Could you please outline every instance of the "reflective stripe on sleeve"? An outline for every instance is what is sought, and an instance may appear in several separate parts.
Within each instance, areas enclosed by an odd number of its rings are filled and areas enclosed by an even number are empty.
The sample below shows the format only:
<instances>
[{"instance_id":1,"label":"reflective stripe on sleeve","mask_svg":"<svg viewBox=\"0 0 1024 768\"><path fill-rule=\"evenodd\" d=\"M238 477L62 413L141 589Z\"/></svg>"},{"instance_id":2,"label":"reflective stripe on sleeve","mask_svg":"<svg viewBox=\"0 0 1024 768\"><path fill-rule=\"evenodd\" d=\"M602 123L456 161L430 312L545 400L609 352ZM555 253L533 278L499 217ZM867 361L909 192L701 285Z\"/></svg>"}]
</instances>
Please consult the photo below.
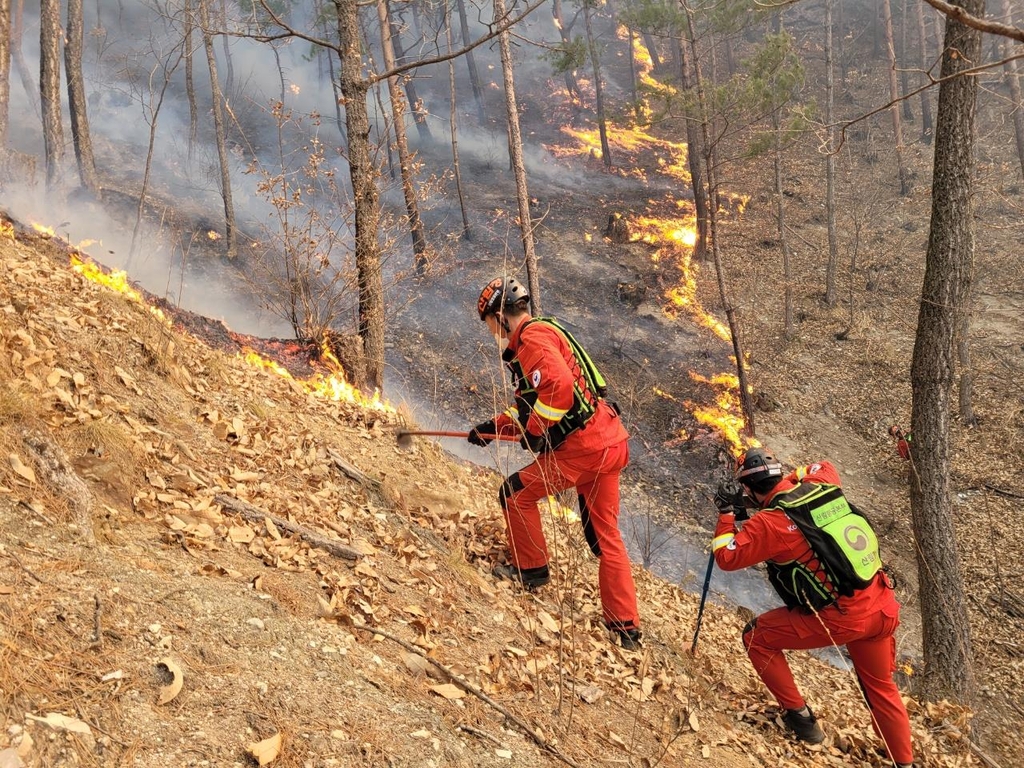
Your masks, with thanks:
<instances>
[{"instance_id":1,"label":"reflective stripe on sleeve","mask_svg":"<svg viewBox=\"0 0 1024 768\"><path fill-rule=\"evenodd\" d=\"M504 415L509 417L514 420L518 420L518 410L515 406L511 406L505 410Z\"/></svg>"},{"instance_id":2,"label":"reflective stripe on sleeve","mask_svg":"<svg viewBox=\"0 0 1024 768\"><path fill-rule=\"evenodd\" d=\"M567 413L569 409L560 409L554 408L544 403L538 399L533 406L534 412L541 417L549 421L556 422L560 421Z\"/></svg>"},{"instance_id":3,"label":"reflective stripe on sleeve","mask_svg":"<svg viewBox=\"0 0 1024 768\"><path fill-rule=\"evenodd\" d=\"M727 533L714 537L712 544L712 551L716 552L720 549L729 545L735 538L735 533Z\"/></svg>"}]
</instances>

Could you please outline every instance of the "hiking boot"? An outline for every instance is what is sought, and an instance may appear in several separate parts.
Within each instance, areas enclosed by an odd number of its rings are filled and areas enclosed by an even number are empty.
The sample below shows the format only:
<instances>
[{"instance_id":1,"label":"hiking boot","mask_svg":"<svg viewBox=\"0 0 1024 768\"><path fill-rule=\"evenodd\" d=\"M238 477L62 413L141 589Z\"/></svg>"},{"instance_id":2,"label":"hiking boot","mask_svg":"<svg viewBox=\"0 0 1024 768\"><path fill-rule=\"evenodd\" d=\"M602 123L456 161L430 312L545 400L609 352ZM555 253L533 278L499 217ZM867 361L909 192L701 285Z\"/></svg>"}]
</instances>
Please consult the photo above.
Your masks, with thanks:
<instances>
[{"instance_id":1,"label":"hiking boot","mask_svg":"<svg viewBox=\"0 0 1024 768\"><path fill-rule=\"evenodd\" d=\"M528 591L532 591L549 583L550 578L548 565L535 568L521 570L512 564L498 564L493 567L491 572L494 577L520 583Z\"/></svg>"},{"instance_id":2,"label":"hiking boot","mask_svg":"<svg viewBox=\"0 0 1024 768\"><path fill-rule=\"evenodd\" d=\"M642 649L642 634L640 630L636 628L625 629L619 628L612 629L614 636L618 639L619 643L624 650L637 651Z\"/></svg>"},{"instance_id":3,"label":"hiking boot","mask_svg":"<svg viewBox=\"0 0 1024 768\"><path fill-rule=\"evenodd\" d=\"M798 740L813 744L821 743L825 737L823 732L810 708L806 706L807 714L802 714L800 710L791 710L787 709L782 719L784 723L795 735Z\"/></svg>"}]
</instances>

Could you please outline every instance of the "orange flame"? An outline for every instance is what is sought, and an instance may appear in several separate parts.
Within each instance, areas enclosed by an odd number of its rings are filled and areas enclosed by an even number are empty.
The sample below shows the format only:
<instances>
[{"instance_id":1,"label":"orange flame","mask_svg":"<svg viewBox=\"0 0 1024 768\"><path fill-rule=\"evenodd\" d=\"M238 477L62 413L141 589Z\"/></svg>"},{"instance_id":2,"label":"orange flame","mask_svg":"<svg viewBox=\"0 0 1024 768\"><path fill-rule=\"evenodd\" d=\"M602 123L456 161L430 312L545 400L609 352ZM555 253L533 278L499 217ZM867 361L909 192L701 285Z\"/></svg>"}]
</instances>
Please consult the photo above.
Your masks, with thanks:
<instances>
[{"instance_id":1,"label":"orange flame","mask_svg":"<svg viewBox=\"0 0 1024 768\"><path fill-rule=\"evenodd\" d=\"M51 238L55 236L55 230L51 227L43 225L36 223L32 223L31 226L38 232L43 235Z\"/></svg>"},{"instance_id":2,"label":"orange flame","mask_svg":"<svg viewBox=\"0 0 1024 768\"><path fill-rule=\"evenodd\" d=\"M0 237L8 238L14 240L15 236L13 224L9 222L0 220Z\"/></svg>"}]
</instances>

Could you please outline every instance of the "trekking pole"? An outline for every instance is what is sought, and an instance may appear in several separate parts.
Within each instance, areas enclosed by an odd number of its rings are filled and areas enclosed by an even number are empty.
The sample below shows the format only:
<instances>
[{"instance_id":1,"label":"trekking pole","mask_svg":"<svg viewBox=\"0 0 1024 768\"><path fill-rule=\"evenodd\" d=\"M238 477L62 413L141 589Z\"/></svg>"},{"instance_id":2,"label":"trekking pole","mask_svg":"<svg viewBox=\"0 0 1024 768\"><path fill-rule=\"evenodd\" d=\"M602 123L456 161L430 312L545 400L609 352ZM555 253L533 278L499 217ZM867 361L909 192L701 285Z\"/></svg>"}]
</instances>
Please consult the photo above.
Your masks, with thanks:
<instances>
[{"instance_id":1,"label":"trekking pole","mask_svg":"<svg viewBox=\"0 0 1024 768\"><path fill-rule=\"evenodd\" d=\"M704 611L709 590L710 582L714 565L714 553L713 549L710 555L702 589L695 629L691 647L691 655L695 654Z\"/></svg>"}]
</instances>

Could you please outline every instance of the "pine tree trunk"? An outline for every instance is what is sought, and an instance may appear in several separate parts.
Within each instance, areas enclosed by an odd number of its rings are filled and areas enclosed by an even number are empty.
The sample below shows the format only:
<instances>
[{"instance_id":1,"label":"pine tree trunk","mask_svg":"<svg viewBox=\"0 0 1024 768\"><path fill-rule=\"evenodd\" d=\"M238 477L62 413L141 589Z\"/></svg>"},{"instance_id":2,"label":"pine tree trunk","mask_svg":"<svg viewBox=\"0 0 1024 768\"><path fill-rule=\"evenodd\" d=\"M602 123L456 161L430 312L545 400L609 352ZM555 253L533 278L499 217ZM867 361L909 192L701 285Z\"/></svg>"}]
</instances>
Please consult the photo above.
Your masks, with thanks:
<instances>
[{"instance_id":1,"label":"pine tree trunk","mask_svg":"<svg viewBox=\"0 0 1024 768\"><path fill-rule=\"evenodd\" d=\"M465 56L467 68L478 115L478 121L481 126L486 125L486 116L484 110L484 102L483 93L473 51L469 50ZM460 20L460 28L464 45L468 45L470 41L470 35L464 0L455 0Z\"/></svg>"},{"instance_id":2,"label":"pine tree trunk","mask_svg":"<svg viewBox=\"0 0 1024 768\"><path fill-rule=\"evenodd\" d=\"M1009 58L1014 52L1019 52L1019 45L1007 38L1004 42L1004 58L1008 59L1004 65L1004 75L1007 81L1013 107L1013 119L1015 142L1022 173L1024 176L1024 103L1022 97L1017 61ZM1003 23L1013 26L1014 22L1012 10L1009 0L1002 0Z\"/></svg>"},{"instance_id":3,"label":"pine tree trunk","mask_svg":"<svg viewBox=\"0 0 1024 768\"><path fill-rule=\"evenodd\" d=\"M450 127L454 177L463 226L462 238L469 242L473 240L465 204L462 184L461 169L457 133L458 121L456 84L454 59L448 59L450 106ZM453 53L454 47L452 29L451 8L446 2L443 7L446 41L449 54Z\"/></svg>"},{"instance_id":4,"label":"pine tree trunk","mask_svg":"<svg viewBox=\"0 0 1024 768\"><path fill-rule=\"evenodd\" d=\"M40 94L36 87L24 57L22 47L23 13L24 0L14 0L10 42L11 52L11 57L14 67L18 72L22 85L37 117L41 116Z\"/></svg>"},{"instance_id":5,"label":"pine tree trunk","mask_svg":"<svg viewBox=\"0 0 1024 768\"><path fill-rule=\"evenodd\" d=\"M95 195L101 194L95 165L87 112L87 102L82 67L83 46L84 40L83 0L68 0L67 13L67 41L64 53L70 120L78 169L82 186Z\"/></svg>"},{"instance_id":6,"label":"pine tree trunk","mask_svg":"<svg viewBox=\"0 0 1024 768\"><path fill-rule=\"evenodd\" d=\"M566 46L571 44L570 30L566 28L563 17L561 0L552 0L552 14L555 25L559 33L562 44ZM563 73L563 77L566 84L567 91L571 99L578 102L582 99L581 93L573 70L568 68Z\"/></svg>"},{"instance_id":7,"label":"pine tree trunk","mask_svg":"<svg viewBox=\"0 0 1024 768\"><path fill-rule=\"evenodd\" d=\"M47 189L52 192L60 190L64 183L64 136L62 127L60 48L63 35L60 17L60 0L40 0L40 97L46 168Z\"/></svg>"},{"instance_id":8,"label":"pine tree trunk","mask_svg":"<svg viewBox=\"0 0 1024 768\"><path fill-rule=\"evenodd\" d=\"M0 160L6 154L9 117L11 53L12 17L10 0L0 0Z\"/></svg>"},{"instance_id":9,"label":"pine tree trunk","mask_svg":"<svg viewBox=\"0 0 1024 768\"><path fill-rule=\"evenodd\" d=\"M915 3L917 27L920 46L920 67L922 71L919 84L923 85L928 82L927 71L931 64L929 54L924 18L924 2ZM921 134L921 139L926 145L931 144L933 137L933 120L930 95L931 90L926 88L921 90L920 96L922 117Z\"/></svg>"},{"instance_id":10,"label":"pine tree trunk","mask_svg":"<svg viewBox=\"0 0 1024 768\"><path fill-rule=\"evenodd\" d=\"M697 235L694 251L695 257L699 260L708 259L709 205L703 163L704 150L699 124L692 116L685 120L687 143L687 160L691 178L691 186L693 193ZM693 65L689 47L681 37L677 41L680 51L679 57L681 65L680 81L685 92L693 91Z\"/></svg>"},{"instance_id":11,"label":"pine tree trunk","mask_svg":"<svg viewBox=\"0 0 1024 768\"><path fill-rule=\"evenodd\" d=\"M896 69L897 65L895 53L892 17L890 0L880 0L883 18L886 41L888 49L890 99L894 102L899 98ZM899 103L894 103L890 110L893 128L899 185L899 194L906 197L910 191L909 181L903 155L903 143Z\"/></svg>"},{"instance_id":12,"label":"pine tree trunk","mask_svg":"<svg viewBox=\"0 0 1024 768\"><path fill-rule=\"evenodd\" d=\"M937 113L930 230L911 375L913 381L911 507L917 550L924 653L922 692L928 698L949 697L968 704L974 692L971 632L951 504L949 419L951 394L955 375L956 339L968 307L974 274L973 183L977 78L953 76L979 60L982 33L947 18ZM976 17L984 15L984 0L958 0L954 3Z\"/></svg>"},{"instance_id":13,"label":"pine tree trunk","mask_svg":"<svg viewBox=\"0 0 1024 768\"><path fill-rule=\"evenodd\" d=\"M223 112L223 98L219 81L212 37L210 30L209 0L198 0L203 41L209 70L216 142L220 169L222 198L225 217L225 245L228 258L233 259L237 252L234 211L229 161L227 153L225 128Z\"/></svg>"},{"instance_id":14,"label":"pine tree trunk","mask_svg":"<svg viewBox=\"0 0 1024 768\"><path fill-rule=\"evenodd\" d=\"M533 227L529 207L529 195L522 151L522 143L515 89L513 66L510 44L510 32L506 29L499 34L499 47L502 66L508 129L510 159L516 182L519 220L527 272L532 314L538 316L542 314L540 295L539 267L534 245ZM493 0L495 23L504 20L506 15L504 0Z\"/></svg>"},{"instance_id":15,"label":"pine tree trunk","mask_svg":"<svg viewBox=\"0 0 1024 768\"><path fill-rule=\"evenodd\" d=\"M909 94L908 73L907 34L907 0L900 0L901 23L900 30L899 69L901 94ZM906 98L902 101L902 113L904 119L910 121L914 119L910 99ZM917 0L913 0L919 7L921 3Z\"/></svg>"},{"instance_id":16,"label":"pine tree trunk","mask_svg":"<svg viewBox=\"0 0 1024 768\"><path fill-rule=\"evenodd\" d=\"M339 43L342 52L339 79L345 106L346 131L348 138L348 160L354 202L355 252L358 288L358 332L363 342L366 361L366 382L355 382L361 386L383 390L385 355L384 337L385 317L380 245L378 239L380 220L379 192L376 185L378 173L372 162L369 138L370 129L367 105L368 85L361 75L361 49L357 5L349 0L333 0L336 11Z\"/></svg>"},{"instance_id":17,"label":"pine tree trunk","mask_svg":"<svg viewBox=\"0 0 1024 768\"><path fill-rule=\"evenodd\" d=\"M737 369L739 396L747 434L753 437L756 433L755 416L751 392L746 373L745 361L736 312L728 293L720 245L717 236L717 206L711 205L709 209L709 233L718 286L730 333ZM717 173L714 161L714 146L711 135L711 117L707 97L702 83L701 70L697 54L692 12L687 0L679 0L686 16L686 40L693 65L694 88L697 95L700 114L700 123L705 154L704 163L708 179L709 192L713 200L717 192ZM715 41L711 40L709 44L713 47Z\"/></svg>"},{"instance_id":18,"label":"pine tree trunk","mask_svg":"<svg viewBox=\"0 0 1024 768\"><path fill-rule=\"evenodd\" d=\"M414 81L411 77L403 75L402 79L410 108L421 142L432 143L433 139L427 117L427 113L423 106L423 102L418 95ZM391 18L389 25L392 49L396 63L404 63L405 53L402 45L400 30ZM390 6L388 12L390 19Z\"/></svg>"},{"instance_id":19,"label":"pine tree trunk","mask_svg":"<svg viewBox=\"0 0 1024 768\"><path fill-rule=\"evenodd\" d=\"M223 33L227 31L228 24L227 9L227 4L228 0L220 0L219 11L220 34L219 36L222 42L226 76L224 92L229 99L233 93L234 79L233 61L229 43L229 37Z\"/></svg>"},{"instance_id":20,"label":"pine tree trunk","mask_svg":"<svg viewBox=\"0 0 1024 768\"><path fill-rule=\"evenodd\" d=\"M193 0L184 0L183 23L186 92L189 109L189 126L187 154L189 161L193 160L197 135L198 119L198 107L195 93L194 72L194 29Z\"/></svg>"},{"instance_id":21,"label":"pine tree trunk","mask_svg":"<svg viewBox=\"0 0 1024 768\"><path fill-rule=\"evenodd\" d=\"M603 163L607 169L612 167L612 161L610 147L608 139L604 100L603 101L602 80L600 66L600 56L592 28L591 0L583 0L583 5L589 55L591 60L594 77L596 108Z\"/></svg>"},{"instance_id":22,"label":"pine tree trunk","mask_svg":"<svg viewBox=\"0 0 1024 768\"><path fill-rule=\"evenodd\" d=\"M413 160L409 152L405 124L405 103L397 76L386 78L392 111L392 121L396 139L395 143L399 159L401 182L413 247L416 273L420 275L425 273L427 266L427 246L418 210L417 195L413 178ZM396 66L395 53L392 46L395 30L389 18L387 0L376 0L377 12L380 25L384 68L387 72Z\"/></svg>"},{"instance_id":23,"label":"pine tree trunk","mask_svg":"<svg viewBox=\"0 0 1024 768\"><path fill-rule=\"evenodd\" d=\"M773 161L777 207L777 227L779 240L783 258L784 306L784 335L787 340L794 338L793 297L793 279L791 263L791 255L785 228L785 211L782 178L782 155L781 126L778 111L775 111L772 118L775 144Z\"/></svg>"},{"instance_id":24,"label":"pine tree trunk","mask_svg":"<svg viewBox=\"0 0 1024 768\"><path fill-rule=\"evenodd\" d=\"M833 0L825 0L825 65L826 85L825 118L827 135L826 158L826 200L828 251L826 271L825 302L829 308L836 305L836 277L838 266L838 252L835 191L835 137L834 92L833 29L832 14Z\"/></svg>"}]
</instances>

